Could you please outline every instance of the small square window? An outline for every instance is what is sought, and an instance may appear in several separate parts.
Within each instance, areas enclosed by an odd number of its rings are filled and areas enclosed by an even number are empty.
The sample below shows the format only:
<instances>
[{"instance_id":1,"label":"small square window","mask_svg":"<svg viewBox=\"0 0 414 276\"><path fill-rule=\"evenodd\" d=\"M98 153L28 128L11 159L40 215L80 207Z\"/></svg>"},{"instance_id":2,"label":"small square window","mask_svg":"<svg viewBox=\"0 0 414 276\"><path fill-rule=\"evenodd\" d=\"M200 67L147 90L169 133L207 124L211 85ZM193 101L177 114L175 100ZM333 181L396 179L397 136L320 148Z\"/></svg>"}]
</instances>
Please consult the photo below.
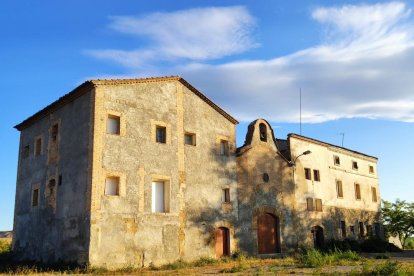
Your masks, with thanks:
<instances>
[{"instance_id":1,"label":"small square window","mask_svg":"<svg viewBox=\"0 0 414 276\"><path fill-rule=\"evenodd\" d=\"M340 166L340 157L336 155L334 157L334 165L339 166Z\"/></svg>"},{"instance_id":2,"label":"small square window","mask_svg":"<svg viewBox=\"0 0 414 276\"><path fill-rule=\"evenodd\" d=\"M353 161L352 164L352 169L354 170L358 170L358 163L355 161Z\"/></svg>"},{"instance_id":3,"label":"small square window","mask_svg":"<svg viewBox=\"0 0 414 276\"><path fill-rule=\"evenodd\" d=\"M314 177L314 181L316 181L320 182L320 175L319 170L313 170Z\"/></svg>"},{"instance_id":4,"label":"small square window","mask_svg":"<svg viewBox=\"0 0 414 276\"><path fill-rule=\"evenodd\" d=\"M311 170L308 168L304 168L305 175L305 179L310 180L311 180Z\"/></svg>"},{"instance_id":5,"label":"small square window","mask_svg":"<svg viewBox=\"0 0 414 276\"><path fill-rule=\"evenodd\" d=\"M159 143L165 144L166 142L166 127L162 126L156 126L156 142Z\"/></svg>"},{"instance_id":6,"label":"small square window","mask_svg":"<svg viewBox=\"0 0 414 276\"><path fill-rule=\"evenodd\" d=\"M370 174L374 174L374 166L370 165L369 166L369 172Z\"/></svg>"},{"instance_id":7,"label":"small square window","mask_svg":"<svg viewBox=\"0 0 414 276\"><path fill-rule=\"evenodd\" d=\"M41 138L37 138L35 142L35 156L37 156L41 155L42 151L42 140Z\"/></svg>"},{"instance_id":8,"label":"small square window","mask_svg":"<svg viewBox=\"0 0 414 276\"><path fill-rule=\"evenodd\" d=\"M316 204L315 208L317 210L315 211L322 212L322 200L317 198L315 200L315 206Z\"/></svg>"},{"instance_id":9,"label":"small square window","mask_svg":"<svg viewBox=\"0 0 414 276\"><path fill-rule=\"evenodd\" d=\"M196 138L195 134L191 133L185 133L184 138L184 143L187 145L191 145L195 146L196 144Z\"/></svg>"},{"instance_id":10,"label":"small square window","mask_svg":"<svg viewBox=\"0 0 414 276\"><path fill-rule=\"evenodd\" d=\"M227 140L221 140L220 143L220 155L228 155L229 153L229 145Z\"/></svg>"},{"instance_id":11,"label":"small square window","mask_svg":"<svg viewBox=\"0 0 414 276\"><path fill-rule=\"evenodd\" d=\"M34 207L38 206L39 202L39 189L37 188L35 189L33 189L32 194L32 207Z\"/></svg>"},{"instance_id":12,"label":"small square window","mask_svg":"<svg viewBox=\"0 0 414 276\"><path fill-rule=\"evenodd\" d=\"M22 153L22 158L25 159L29 157L30 153L30 147L31 146L27 145L25 146L24 147Z\"/></svg>"},{"instance_id":13,"label":"small square window","mask_svg":"<svg viewBox=\"0 0 414 276\"><path fill-rule=\"evenodd\" d=\"M56 142L57 140L58 135L59 131L59 127L58 124L54 124L52 127L51 134L51 138L53 142Z\"/></svg>"},{"instance_id":14,"label":"small square window","mask_svg":"<svg viewBox=\"0 0 414 276\"><path fill-rule=\"evenodd\" d=\"M225 203L230 203L230 189L228 188L226 188L222 190L222 201Z\"/></svg>"},{"instance_id":15,"label":"small square window","mask_svg":"<svg viewBox=\"0 0 414 276\"><path fill-rule=\"evenodd\" d=\"M118 116L112 115L108 115L107 122L107 134L121 135L120 134L120 117Z\"/></svg>"},{"instance_id":16,"label":"small square window","mask_svg":"<svg viewBox=\"0 0 414 276\"><path fill-rule=\"evenodd\" d=\"M107 179L106 177L105 190L105 195L114 196L118 196L119 194L120 177L109 177Z\"/></svg>"}]
</instances>

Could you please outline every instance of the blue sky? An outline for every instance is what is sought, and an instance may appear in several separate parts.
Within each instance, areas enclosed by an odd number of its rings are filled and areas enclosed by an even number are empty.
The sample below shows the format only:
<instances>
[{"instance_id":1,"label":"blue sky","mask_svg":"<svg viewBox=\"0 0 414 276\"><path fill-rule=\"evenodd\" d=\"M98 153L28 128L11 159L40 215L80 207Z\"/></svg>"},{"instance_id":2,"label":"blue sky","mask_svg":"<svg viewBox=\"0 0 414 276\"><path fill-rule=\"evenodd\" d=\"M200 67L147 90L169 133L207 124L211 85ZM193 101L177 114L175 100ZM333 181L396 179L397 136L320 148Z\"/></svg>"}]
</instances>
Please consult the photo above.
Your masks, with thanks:
<instances>
[{"instance_id":1,"label":"blue sky","mask_svg":"<svg viewBox=\"0 0 414 276\"><path fill-rule=\"evenodd\" d=\"M105 0L73 1L15 1L3 2L0 11L0 73L1 109L0 135L3 147L0 163L2 182L0 196L0 230L12 229L19 134L13 126L88 79L180 75L241 121L237 131L237 146L242 145L248 122L262 116L271 122L278 138L283 138L290 132L298 132L299 89L302 88L303 135L340 145L341 139L340 133L345 133L344 146L379 158L379 174L382 197L387 200L402 199L413 201L413 184L411 173L414 162L414 65L414 1L385 2L381 1L251 1L111 1Z\"/></svg>"}]
</instances>

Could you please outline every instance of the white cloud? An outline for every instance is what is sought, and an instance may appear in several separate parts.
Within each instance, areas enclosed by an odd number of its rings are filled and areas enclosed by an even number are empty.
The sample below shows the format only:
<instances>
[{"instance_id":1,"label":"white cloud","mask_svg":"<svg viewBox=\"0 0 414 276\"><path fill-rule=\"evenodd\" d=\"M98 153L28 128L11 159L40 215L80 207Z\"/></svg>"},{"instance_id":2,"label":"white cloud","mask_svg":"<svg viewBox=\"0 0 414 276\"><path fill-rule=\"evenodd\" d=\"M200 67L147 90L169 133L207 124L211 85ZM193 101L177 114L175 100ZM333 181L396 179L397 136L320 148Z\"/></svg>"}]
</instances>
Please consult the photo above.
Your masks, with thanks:
<instances>
[{"instance_id":1,"label":"white cloud","mask_svg":"<svg viewBox=\"0 0 414 276\"><path fill-rule=\"evenodd\" d=\"M302 113L304 122L320 122L342 118L362 117L367 118L378 118L414 122L414 48L413 25L409 23L412 11L399 1L384 4L366 5L349 5L338 7L316 8L310 16L319 22L327 35L324 41L318 45L288 55L267 60L249 60L211 65L200 61L194 61L190 63L178 63L168 69L163 69L159 74L173 75L180 74L237 118L244 121L249 121L261 116L271 121L298 121L299 95L299 88L302 88Z\"/></svg>"},{"instance_id":2,"label":"white cloud","mask_svg":"<svg viewBox=\"0 0 414 276\"><path fill-rule=\"evenodd\" d=\"M244 7L236 6L232 7L215 7L192 9L173 12L155 13L140 17L118 16L111 17L112 21L109 27L118 32L140 37L146 37L152 41L147 48L140 48L131 51L110 49L98 50L90 50L86 53L98 58L109 59L130 67L139 67L148 62L156 60L174 60L181 59L198 61L221 58L227 56L241 53L259 45L251 38L251 32L255 25L255 20Z\"/></svg>"}]
</instances>

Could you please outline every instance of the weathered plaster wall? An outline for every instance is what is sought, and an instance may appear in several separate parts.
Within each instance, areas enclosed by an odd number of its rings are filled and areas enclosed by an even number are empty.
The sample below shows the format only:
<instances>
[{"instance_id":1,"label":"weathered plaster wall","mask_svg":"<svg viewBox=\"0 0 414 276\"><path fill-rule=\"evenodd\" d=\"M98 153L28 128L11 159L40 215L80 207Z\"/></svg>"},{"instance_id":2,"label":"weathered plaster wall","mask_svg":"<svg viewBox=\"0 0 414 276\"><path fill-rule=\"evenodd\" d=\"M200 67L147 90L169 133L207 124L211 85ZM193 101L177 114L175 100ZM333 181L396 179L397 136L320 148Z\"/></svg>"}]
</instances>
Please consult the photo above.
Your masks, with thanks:
<instances>
[{"instance_id":1,"label":"weathered plaster wall","mask_svg":"<svg viewBox=\"0 0 414 276\"><path fill-rule=\"evenodd\" d=\"M234 169L234 158L226 157L228 165L224 166L215 159L216 135L227 135L234 148L235 139L234 125L176 80L153 82L111 85L98 85L96 89L94 156L94 174L92 178L92 213L90 263L95 266L120 267L128 265L140 266L157 265L182 258L193 259L203 255L214 255L213 247L205 247L206 231L217 218L206 218L206 224L197 221L205 210L221 210L221 186L234 184L236 174L225 176L228 171L227 166ZM168 181L170 188L170 209L168 213L151 213L152 192L151 187L152 181ZM105 176L118 176L121 180L121 192L119 196L104 196ZM121 118L121 135L106 134L106 121L108 114L115 114ZM155 125L164 125L167 129L167 144L155 143ZM184 131L190 131L196 134L197 146L184 145ZM221 171L220 175L209 174Z\"/></svg>"},{"instance_id":2,"label":"weathered plaster wall","mask_svg":"<svg viewBox=\"0 0 414 276\"><path fill-rule=\"evenodd\" d=\"M298 237L300 236L299 243L305 246L313 246L311 227L318 225L324 228L325 239L337 239L342 238L340 231L340 220L346 221L347 235L348 238L358 238L359 222L364 222L365 234L367 225L374 226L374 223L381 221L379 210L380 210L380 197L377 173L377 159L334 147L329 147L292 137L289 140L292 160L308 149L313 153L307 155L301 156L296 160L295 172L297 212L300 223L297 227ZM312 211L307 211L306 197L322 199L322 212ZM336 180L342 180L343 197L339 198L337 192ZM361 199L356 199L355 192L355 183L360 184L361 190ZM304 168L310 168L312 172L312 180L305 179ZM375 187L377 192L377 203L372 200L371 187ZM320 181L315 181L313 171L315 169L320 171ZM334 164L334 155L340 156L340 166ZM352 161L357 161L358 165L358 170L352 170ZM350 226L354 225L356 235L350 235ZM369 165L374 166L374 174L369 173Z\"/></svg>"},{"instance_id":3,"label":"weathered plaster wall","mask_svg":"<svg viewBox=\"0 0 414 276\"><path fill-rule=\"evenodd\" d=\"M60 260L68 262L76 261L87 262L89 222L85 196L88 179L88 155L90 124L91 92L86 94L69 103L30 126L21 131L20 141L19 167L17 176L13 250L19 253L19 258L24 259L51 262ZM59 123L59 132L57 140L59 150L56 163L48 161L49 155L51 125ZM39 204L36 208L31 206L33 185L39 187ZM42 137L42 150L40 156L34 156L34 145L36 137ZM30 157L23 159L22 152L25 145L30 145ZM47 186L52 177L56 182L52 195ZM61 183L58 182L61 175Z\"/></svg>"}]
</instances>

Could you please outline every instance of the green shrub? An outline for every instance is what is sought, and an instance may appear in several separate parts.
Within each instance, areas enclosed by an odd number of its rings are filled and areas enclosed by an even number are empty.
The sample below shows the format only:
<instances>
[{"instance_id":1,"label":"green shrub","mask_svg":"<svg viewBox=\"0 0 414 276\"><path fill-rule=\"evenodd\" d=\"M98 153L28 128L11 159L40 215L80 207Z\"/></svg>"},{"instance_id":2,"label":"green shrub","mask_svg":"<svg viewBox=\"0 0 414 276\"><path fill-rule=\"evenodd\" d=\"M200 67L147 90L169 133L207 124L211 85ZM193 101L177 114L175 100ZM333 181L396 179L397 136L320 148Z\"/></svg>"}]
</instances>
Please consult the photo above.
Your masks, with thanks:
<instances>
[{"instance_id":1,"label":"green shrub","mask_svg":"<svg viewBox=\"0 0 414 276\"><path fill-rule=\"evenodd\" d=\"M172 263L166 264L161 266L160 269L165 270L174 270L186 268L190 266L191 265L187 262L182 260L179 260Z\"/></svg>"},{"instance_id":2,"label":"green shrub","mask_svg":"<svg viewBox=\"0 0 414 276\"><path fill-rule=\"evenodd\" d=\"M364 240L361 244L361 250L362 252L375 253L396 252L400 252L402 250L393 244L383 240L376 238L371 238L373 239Z\"/></svg>"},{"instance_id":3,"label":"green shrub","mask_svg":"<svg viewBox=\"0 0 414 276\"><path fill-rule=\"evenodd\" d=\"M393 276L404 275L405 273L400 269L400 265L395 261L386 261L388 262L378 265L377 265L373 268L366 266L363 267L362 275L383 276Z\"/></svg>"},{"instance_id":4,"label":"green shrub","mask_svg":"<svg viewBox=\"0 0 414 276\"><path fill-rule=\"evenodd\" d=\"M405 249L409 249L413 250L414 248L414 239L412 239L406 243Z\"/></svg>"},{"instance_id":5,"label":"green shrub","mask_svg":"<svg viewBox=\"0 0 414 276\"><path fill-rule=\"evenodd\" d=\"M351 251L344 251L336 250L332 252L322 252L318 250L313 249L305 252L297 257L298 261L303 265L307 267L320 267L324 265L341 264L347 261L351 261L352 262L365 260L355 252Z\"/></svg>"},{"instance_id":6,"label":"green shrub","mask_svg":"<svg viewBox=\"0 0 414 276\"><path fill-rule=\"evenodd\" d=\"M211 265L220 263L220 261L216 259L208 257L203 257L198 260L194 262L194 266L197 267L199 267Z\"/></svg>"}]
</instances>

